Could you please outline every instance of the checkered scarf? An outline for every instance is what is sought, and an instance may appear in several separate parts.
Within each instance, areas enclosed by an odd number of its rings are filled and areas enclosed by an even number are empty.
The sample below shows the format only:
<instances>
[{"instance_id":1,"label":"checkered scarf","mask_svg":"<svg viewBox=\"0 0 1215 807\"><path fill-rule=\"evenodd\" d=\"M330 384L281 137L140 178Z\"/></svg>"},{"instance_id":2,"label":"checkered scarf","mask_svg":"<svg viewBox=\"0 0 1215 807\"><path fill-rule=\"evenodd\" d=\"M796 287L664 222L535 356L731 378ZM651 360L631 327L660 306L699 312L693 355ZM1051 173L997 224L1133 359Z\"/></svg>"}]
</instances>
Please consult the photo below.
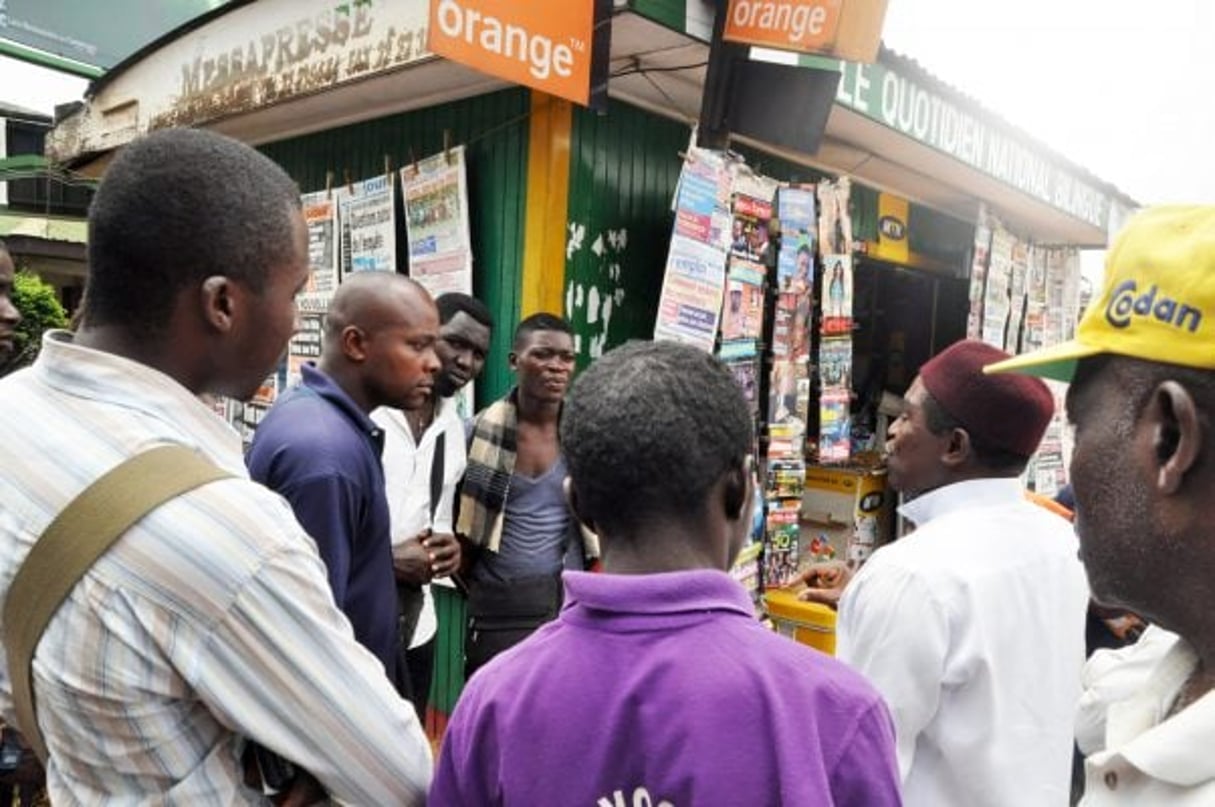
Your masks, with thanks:
<instances>
[{"instance_id":1,"label":"checkered scarf","mask_svg":"<svg viewBox=\"0 0 1215 807\"><path fill-rule=\"evenodd\" d=\"M475 545L497 553L502 535L506 499L516 462L517 440L517 410L513 389L511 394L495 402L476 417L468 451L467 465L461 494L457 532L465 536Z\"/></svg>"},{"instance_id":2,"label":"checkered scarf","mask_svg":"<svg viewBox=\"0 0 1215 807\"><path fill-rule=\"evenodd\" d=\"M503 528L505 506L516 463L517 447L517 416L516 391L512 389L508 395L492 404L476 417L468 448L467 463L460 499L459 513L456 531L475 545L494 552L499 550ZM579 523L576 518L571 518L571 538L581 543L584 557L589 560L601 557L598 537Z\"/></svg>"}]
</instances>

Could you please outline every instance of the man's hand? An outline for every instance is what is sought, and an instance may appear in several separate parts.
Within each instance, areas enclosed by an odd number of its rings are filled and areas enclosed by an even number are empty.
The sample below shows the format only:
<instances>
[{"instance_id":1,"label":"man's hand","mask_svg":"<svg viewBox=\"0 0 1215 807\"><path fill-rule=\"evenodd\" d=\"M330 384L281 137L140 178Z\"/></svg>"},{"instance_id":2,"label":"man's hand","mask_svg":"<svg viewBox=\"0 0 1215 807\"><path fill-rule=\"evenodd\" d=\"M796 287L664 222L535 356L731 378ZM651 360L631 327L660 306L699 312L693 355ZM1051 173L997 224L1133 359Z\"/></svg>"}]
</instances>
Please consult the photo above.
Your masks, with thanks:
<instances>
[{"instance_id":1,"label":"man's hand","mask_svg":"<svg viewBox=\"0 0 1215 807\"><path fill-rule=\"evenodd\" d=\"M424 543L432 537L430 531L426 530L409 539L393 549L393 566L396 579L400 582L419 586L429 583L432 576L431 555Z\"/></svg>"},{"instance_id":2,"label":"man's hand","mask_svg":"<svg viewBox=\"0 0 1215 807\"><path fill-rule=\"evenodd\" d=\"M428 554L432 577L438 577L449 576L460 568L461 560L461 550L460 543L453 534L445 533L432 533L422 541L422 545Z\"/></svg>"},{"instance_id":3,"label":"man's hand","mask_svg":"<svg viewBox=\"0 0 1215 807\"><path fill-rule=\"evenodd\" d=\"M853 575L853 571L842 561L827 561L811 565L795 582L802 583L809 587L798 594L798 600L816 602L828 605L833 608L837 607L843 592Z\"/></svg>"}]
</instances>

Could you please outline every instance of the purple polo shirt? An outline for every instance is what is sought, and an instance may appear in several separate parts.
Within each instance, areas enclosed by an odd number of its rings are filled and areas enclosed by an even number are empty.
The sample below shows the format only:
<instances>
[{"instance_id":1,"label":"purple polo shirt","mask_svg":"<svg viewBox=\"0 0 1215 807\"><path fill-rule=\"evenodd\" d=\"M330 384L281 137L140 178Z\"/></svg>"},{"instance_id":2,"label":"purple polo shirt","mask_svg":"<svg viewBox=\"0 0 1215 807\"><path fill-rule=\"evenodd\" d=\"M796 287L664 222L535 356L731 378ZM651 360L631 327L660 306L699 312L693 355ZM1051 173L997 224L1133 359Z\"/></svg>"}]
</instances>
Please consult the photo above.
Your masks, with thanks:
<instances>
[{"instance_id":1,"label":"purple polo shirt","mask_svg":"<svg viewBox=\"0 0 1215 807\"><path fill-rule=\"evenodd\" d=\"M466 686L446 732L429 803L436 805L551 804L616 805L848 805L878 807L901 804L892 722L880 695L857 674L830 657L770 632L756 621L746 592L724 572L697 571L635 576L570 572L564 574L566 603L559 618L479 671Z\"/></svg>"},{"instance_id":2,"label":"purple polo shirt","mask_svg":"<svg viewBox=\"0 0 1215 807\"><path fill-rule=\"evenodd\" d=\"M397 597L392 565L390 524L381 459L383 432L332 379L311 365L302 367L302 383L281 395L257 428L246 459L251 477L285 497L299 522L314 540L326 565L335 602L351 622L356 639L381 660L390 679L395 680Z\"/></svg>"}]
</instances>

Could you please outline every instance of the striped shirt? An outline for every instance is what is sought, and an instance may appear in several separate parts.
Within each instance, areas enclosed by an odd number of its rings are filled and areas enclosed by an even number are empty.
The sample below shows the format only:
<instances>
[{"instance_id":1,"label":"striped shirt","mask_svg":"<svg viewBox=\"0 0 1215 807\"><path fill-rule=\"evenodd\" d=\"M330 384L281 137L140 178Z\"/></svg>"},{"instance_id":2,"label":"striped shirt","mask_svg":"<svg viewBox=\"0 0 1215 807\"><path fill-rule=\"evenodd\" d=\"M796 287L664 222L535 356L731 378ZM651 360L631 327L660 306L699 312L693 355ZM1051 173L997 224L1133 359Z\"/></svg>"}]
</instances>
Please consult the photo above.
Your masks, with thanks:
<instances>
[{"instance_id":1,"label":"striped shirt","mask_svg":"<svg viewBox=\"0 0 1215 807\"><path fill-rule=\"evenodd\" d=\"M34 541L69 500L108 469L138 452L162 443L186 444L237 478L210 483L167 503L139 522L93 566L52 619L34 657L33 680L40 726L49 747L48 786L54 804L125 803L215 805L262 803L262 796L244 786L237 758L247 736L312 772L335 799L358 804L420 803L431 776L430 750L412 707L396 695L379 662L355 641L348 620L335 606L317 550L281 498L247 479L237 434L172 378L139 363L72 344L70 334L48 333L36 365L0 381L0 593L2 599ZM0 648L0 714L14 721L11 686Z\"/></svg>"}]
</instances>

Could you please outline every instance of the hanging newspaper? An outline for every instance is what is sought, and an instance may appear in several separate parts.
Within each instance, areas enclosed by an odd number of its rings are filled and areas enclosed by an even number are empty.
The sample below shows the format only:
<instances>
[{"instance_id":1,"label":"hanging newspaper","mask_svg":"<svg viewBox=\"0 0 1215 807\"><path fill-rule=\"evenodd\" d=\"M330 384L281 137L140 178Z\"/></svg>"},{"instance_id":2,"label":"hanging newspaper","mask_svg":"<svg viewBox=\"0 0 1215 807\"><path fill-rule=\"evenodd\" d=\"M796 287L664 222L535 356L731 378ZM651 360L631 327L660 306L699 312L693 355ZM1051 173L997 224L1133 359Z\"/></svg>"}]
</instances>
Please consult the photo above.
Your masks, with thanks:
<instances>
[{"instance_id":1,"label":"hanging newspaper","mask_svg":"<svg viewBox=\"0 0 1215 807\"><path fill-rule=\"evenodd\" d=\"M325 313L307 312L301 311L299 317L299 327L288 343L286 366L286 387L290 388L300 383L302 376L301 368L307 363L317 361L321 354L322 335L325 318Z\"/></svg>"},{"instance_id":2,"label":"hanging newspaper","mask_svg":"<svg viewBox=\"0 0 1215 807\"><path fill-rule=\"evenodd\" d=\"M466 172L465 149L459 146L400 169L400 175L409 247L409 275L436 297L447 292L472 293L472 262Z\"/></svg>"},{"instance_id":3,"label":"hanging newspaper","mask_svg":"<svg viewBox=\"0 0 1215 807\"><path fill-rule=\"evenodd\" d=\"M967 323L967 338L979 339L982 332L984 295L992 238L992 230L986 206L980 203L975 231L968 298L969 308Z\"/></svg>"},{"instance_id":4,"label":"hanging newspaper","mask_svg":"<svg viewBox=\"0 0 1215 807\"><path fill-rule=\"evenodd\" d=\"M390 176L378 176L352 184L349 195L339 203L342 244L342 277L361 271L381 271L394 272L396 268L396 234L394 201Z\"/></svg>"},{"instance_id":5,"label":"hanging newspaper","mask_svg":"<svg viewBox=\"0 0 1215 807\"><path fill-rule=\"evenodd\" d=\"M338 220L338 211L341 199L346 197L346 191L342 189L337 191L321 191L301 195L302 209L308 231L309 277L305 288L298 299L300 312L324 313L338 284L339 253Z\"/></svg>"},{"instance_id":6,"label":"hanging newspaper","mask_svg":"<svg viewBox=\"0 0 1215 807\"><path fill-rule=\"evenodd\" d=\"M1022 336L1026 310L1029 276L1029 247L1025 242L1018 240L1013 245L1011 261L1012 270L1009 295L1010 303L1009 319L1004 350L1012 355L1020 352L1023 341Z\"/></svg>"},{"instance_id":7,"label":"hanging newspaper","mask_svg":"<svg viewBox=\"0 0 1215 807\"><path fill-rule=\"evenodd\" d=\"M690 147L680 177L675 197L675 233L706 244L723 246L731 219L728 213L731 178L730 166L722 155L716 152Z\"/></svg>"},{"instance_id":8,"label":"hanging newspaper","mask_svg":"<svg viewBox=\"0 0 1215 807\"><path fill-rule=\"evenodd\" d=\"M852 230L849 210L850 182L846 177L833 182L823 181L817 187L819 206L819 249L824 254L851 254Z\"/></svg>"},{"instance_id":9,"label":"hanging newspaper","mask_svg":"<svg viewBox=\"0 0 1215 807\"><path fill-rule=\"evenodd\" d=\"M1017 238L997 222L993 227L991 246L983 302L981 340L1000 349L1004 348L1011 307L1010 296L1013 249Z\"/></svg>"},{"instance_id":10,"label":"hanging newspaper","mask_svg":"<svg viewBox=\"0 0 1215 807\"><path fill-rule=\"evenodd\" d=\"M654 336L656 340L671 340L685 343L712 352L716 338L725 282L726 254L715 247L675 234L672 238L659 304Z\"/></svg>"}]
</instances>

